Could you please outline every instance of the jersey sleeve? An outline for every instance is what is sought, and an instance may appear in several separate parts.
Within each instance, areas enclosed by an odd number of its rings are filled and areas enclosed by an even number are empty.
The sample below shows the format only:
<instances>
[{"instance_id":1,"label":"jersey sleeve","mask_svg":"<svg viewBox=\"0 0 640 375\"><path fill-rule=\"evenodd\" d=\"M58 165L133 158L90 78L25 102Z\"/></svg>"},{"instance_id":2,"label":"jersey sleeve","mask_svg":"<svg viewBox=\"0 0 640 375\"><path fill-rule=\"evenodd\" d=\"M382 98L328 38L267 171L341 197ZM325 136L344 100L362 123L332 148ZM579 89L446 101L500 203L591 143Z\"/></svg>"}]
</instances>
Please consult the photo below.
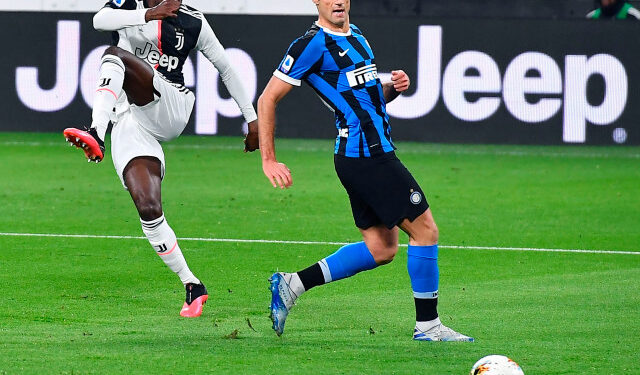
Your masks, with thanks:
<instances>
[{"instance_id":1,"label":"jersey sleeve","mask_svg":"<svg viewBox=\"0 0 640 375\"><path fill-rule=\"evenodd\" d=\"M626 18L635 21L639 20L640 18L640 12L637 8L633 7L631 7L628 11L628 15L630 16Z\"/></svg>"},{"instance_id":2,"label":"jersey sleeve","mask_svg":"<svg viewBox=\"0 0 640 375\"><path fill-rule=\"evenodd\" d=\"M251 100L247 94L241 79L229 60L224 48L218 39L210 25L204 16L201 16L202 22L202 26L196 47L214 66L218 70L219 74L229 93L237 104L241 111L247 123L254 121L258 118Z\"/></svg>"},{"instance_id":3,"label":"jersey sleeve","mask_svg":"<svg viewBox=\"0 0 640 375\"><path fill-rule=\"evenodd\" d=\"M108 0L104 6L106 9L106 7L114 9L129 10L133 10L137 9L137 1L135 0Z\"/></svg>"},{"instance_id":4,"label":"jersey sleeve","mask_svg":"<svg viewBox=\"0 0 640 375\"><path fill-rule=\"evenodd\" d=\"M144 8L138 9L138 4L136 0L109 0L99 12L97 12L93 19L94 28L99 31L114 31L123 29L128 27L142 25L146 24L145 16L148 9Z\"/></svg>"},{"instance_id":5,"label":"jersey sleeve","mask_svg":"<svg viewBox=\"0 0 640 375\"><path fill-rule=\"evenodd\" d=\"M283 60L273 74L276 77L292 85L297 86L301 86L301 81L309 75L317 71L319 64L323 58L324 44L316 34L312 35L306 35L298 39L291 44Z\"/></svg>"}]
</instances>

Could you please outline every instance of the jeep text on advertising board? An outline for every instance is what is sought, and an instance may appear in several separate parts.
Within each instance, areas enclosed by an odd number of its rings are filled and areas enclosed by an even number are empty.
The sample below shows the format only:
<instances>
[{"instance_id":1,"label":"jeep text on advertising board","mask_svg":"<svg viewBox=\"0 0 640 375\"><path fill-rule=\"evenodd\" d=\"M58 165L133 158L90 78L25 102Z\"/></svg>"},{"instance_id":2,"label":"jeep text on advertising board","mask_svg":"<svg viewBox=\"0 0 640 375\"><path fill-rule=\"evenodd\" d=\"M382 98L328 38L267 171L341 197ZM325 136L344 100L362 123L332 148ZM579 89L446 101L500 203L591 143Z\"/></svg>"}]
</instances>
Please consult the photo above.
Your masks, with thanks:
<instances>
[{"instance_id":1,"label":"jeep text on advertising board","mask_svg":"<svg viewBox=\"0 0 640 375\"><path fill-rule=\"evenodd\" d=\"M451 58L441 74L442 38L442 28L438 26L420 26L419 31L418 60L417 77L413 78L418 91L412 96L399 98L389 105L389 115L400 118L413 119L425 116L435 107L441 91L446 107L452 115L461 120L475 122L489 119L500 107L501 99L493 96L479 98L472 102L465 98L466 93L487 94L502 94L506 108L517 119L525 123L540 123L548 120L561 110L564 101L563 125L563 140L568 143L585 143L587 122L598 125L609 125L619 118L626 106L628 91L628 77L624 66L614 55L602 54L589 57L584 55L566 55L564 78L557 63L549 56L543 53L530 51L521 53L510 62L502 79L498 65L491 56L480 51L463 51ZM587 100L587 86L590 78L595 75L601 76L605 82L604 98L600 104L592 105ZM536 94L544 96L534 103L526 101L526 94ZM544 95L563 94L564 81L564 100L559 98L545 98ZM474 75L466 74L471 70L476 71Z\"/></svg>"},{"instance_id":2,"label":"jeep text on advertising board","mask_svg":"<svg viewBox=\"0 0 640 375\"><path fill-rule=\"evenodd\" d=\"M405 18L398 20L374 17L354 20L370 41L376 55L376 66L364 67L349 78L349 83L356 86L373 79L387 80L392 69L404 69L412 78L412 89L388 106L394 140L461 143L554 144L640 144L639 106L640 94L632 86L640 80L640 42L632 38L612 38L608 35L633 34L640 25L625 23L595 25L586 21L496 20L430 20ZM16 13L11 16L0 14L0 19L9 26L23 22L28 16L38 28L29 29L9 42L13 58L1 60L0 83L8 88L6 100L0 102L0 110L9 115L0 124L0 130L55 131L90 120L90 109L101 55L109 40L108 36L91 29L91 15L76 14L72 19L59 19L59 14ZM215 16L215 30L242 77L249 95L255 99L284 57L288 45L311 25L314 17L240 16ZM184 65L185 84L195 90L197 101L187 133L237 135L242 125L241 114L219 79L217 71L200 54L193 54ZM283 137L326 138L336 136L331 115L309 88L296 89L296 102L285 100L279 106L278 134ZM155 56L148 49L136 51L144 59L171 67L171 59L165 55ZM259 19L260 25L273 30L272 36L262 37L252 31Z\"/></svg>"}]
</instances>

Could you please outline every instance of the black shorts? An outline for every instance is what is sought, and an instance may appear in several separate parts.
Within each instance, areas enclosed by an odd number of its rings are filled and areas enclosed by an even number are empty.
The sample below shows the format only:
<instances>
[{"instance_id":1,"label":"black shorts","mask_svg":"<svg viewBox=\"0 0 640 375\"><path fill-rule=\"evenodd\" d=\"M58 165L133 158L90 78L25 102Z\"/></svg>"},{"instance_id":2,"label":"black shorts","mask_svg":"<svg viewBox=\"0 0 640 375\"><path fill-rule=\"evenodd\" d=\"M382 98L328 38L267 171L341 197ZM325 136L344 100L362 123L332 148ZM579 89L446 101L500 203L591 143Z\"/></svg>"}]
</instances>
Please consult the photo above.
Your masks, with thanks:
<instances>
[{"instance_id":1,"label":"black shorts","mask_svg":"<svg viewBox=\"0 0 640 375\"><path fill-rule=\"evenodd\" d=\"M367 158L353 158L340 155L334 155L335 169L342 184L348 193L356 226L362 229L366 229L375 225L383 224L390 229L407 219L413 221L430 207L422 190L411 174L393 152L378 156Z\"/></svg>"}]
</instances>

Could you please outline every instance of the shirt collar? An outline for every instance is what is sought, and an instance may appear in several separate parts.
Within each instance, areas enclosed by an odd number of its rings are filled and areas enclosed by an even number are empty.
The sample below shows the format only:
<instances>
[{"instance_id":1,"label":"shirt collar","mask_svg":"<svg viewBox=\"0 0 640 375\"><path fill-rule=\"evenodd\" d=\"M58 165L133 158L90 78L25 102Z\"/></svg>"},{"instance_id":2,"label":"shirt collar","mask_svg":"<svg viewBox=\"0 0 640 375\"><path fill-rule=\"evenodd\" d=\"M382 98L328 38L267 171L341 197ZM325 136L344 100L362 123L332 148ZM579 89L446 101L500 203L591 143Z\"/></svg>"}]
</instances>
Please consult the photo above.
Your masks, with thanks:
<instances>
[{"instance_id":1,"label":"shirt collar","mask_svg":"<svg viewBox=\"0 0 640 375\"><path fill-rule=\"evenodd\" d=\"M336 32L331 30L327 28L322 26L316 20L315 24L319 27L322 28L324 32L332 35L341 36L351 36L352 34L351 28L348 29L350 30L346 33Z\"/></svg>"}]
</instances>

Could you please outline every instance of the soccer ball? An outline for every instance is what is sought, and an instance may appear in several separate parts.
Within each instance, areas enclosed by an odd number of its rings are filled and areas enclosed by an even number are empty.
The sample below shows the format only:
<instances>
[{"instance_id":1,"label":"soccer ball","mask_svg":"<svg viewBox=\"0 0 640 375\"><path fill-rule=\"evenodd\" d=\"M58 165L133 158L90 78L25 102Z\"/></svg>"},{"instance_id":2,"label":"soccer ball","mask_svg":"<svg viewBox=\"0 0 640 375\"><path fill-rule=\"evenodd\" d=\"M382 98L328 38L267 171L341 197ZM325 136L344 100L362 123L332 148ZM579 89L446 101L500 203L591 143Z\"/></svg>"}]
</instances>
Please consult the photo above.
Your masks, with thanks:
<instances>
[{"instance_id":1,"label":"soccer ball","mask_svg":"<svg viewBox=\"0 0 640 375\"><path fill-rule=\"evenodd\" d=\"M482 358L475 363L470 371L470 375L524 375L523 371L517 363L506 356L498 355L490 355Z\"/></svg>"}]
</instances>

